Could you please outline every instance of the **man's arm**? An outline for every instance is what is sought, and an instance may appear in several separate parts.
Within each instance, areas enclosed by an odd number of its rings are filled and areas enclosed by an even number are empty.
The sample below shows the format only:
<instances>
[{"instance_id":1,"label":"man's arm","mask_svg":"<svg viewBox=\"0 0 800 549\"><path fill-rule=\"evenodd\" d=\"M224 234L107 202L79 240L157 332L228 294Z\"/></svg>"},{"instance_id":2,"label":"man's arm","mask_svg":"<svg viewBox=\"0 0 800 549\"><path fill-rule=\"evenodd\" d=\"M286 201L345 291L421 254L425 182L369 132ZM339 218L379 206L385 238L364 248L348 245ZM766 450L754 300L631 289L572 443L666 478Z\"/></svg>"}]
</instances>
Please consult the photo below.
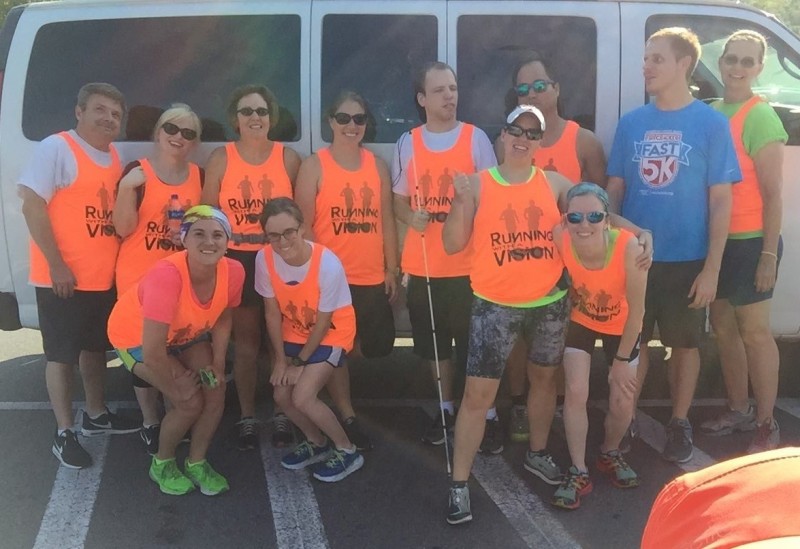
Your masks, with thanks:
<instances>
[{"instance_id":1,"label":"man's arm","mask_svg":"<svg viewBox=\"0 0 800 549\"><path fill-rule=\"evenodd\" d=\"M625 190L625 185L624 180L620 177L612 176L608 178L606 190L609 197L609 211L613 213L620 213Z\"/></svg>"},{"instance_id":2,"label":"man's arm","mask_svg":"<svg viewBox=\"0 0 800 549\"><path fill-rule=\"evenodd\" d=\"M461 251L465 248L472 234L474 218L477 207L477 199L480 181L477 173L467 176L463 174L457 174L454 180L454 196L450 211L444 224L442 237L445 252L452 255Z\"/></svg>"},{"instance_id":3,"label":"man's arm","mask_svg":"<svg viewBox=\"0 0 800 549\"><path fill-rule=\"evenodd\" d=\"M601 144L594 133L586 129L581 128L578 133L576 146L580 163L582 180L592 182L600 186L605 188L607 184L606 169L607 165L605 155Z\"/></svg>"},{"instance_id":4,"label":"man's arm","mask_svg":"<svg viewBox=\"0 0 800 549\"><path fill-rule=\"evenodd\" d=\"M695 280L690 290L689 297L694 298L689 307L694 308L704 308L715 299L721 262L728 234L732 201L731 183L722 183L711 186L708 191L709 195L709 239L708 250L703 269Z\"/></svg>"}]
</instances>

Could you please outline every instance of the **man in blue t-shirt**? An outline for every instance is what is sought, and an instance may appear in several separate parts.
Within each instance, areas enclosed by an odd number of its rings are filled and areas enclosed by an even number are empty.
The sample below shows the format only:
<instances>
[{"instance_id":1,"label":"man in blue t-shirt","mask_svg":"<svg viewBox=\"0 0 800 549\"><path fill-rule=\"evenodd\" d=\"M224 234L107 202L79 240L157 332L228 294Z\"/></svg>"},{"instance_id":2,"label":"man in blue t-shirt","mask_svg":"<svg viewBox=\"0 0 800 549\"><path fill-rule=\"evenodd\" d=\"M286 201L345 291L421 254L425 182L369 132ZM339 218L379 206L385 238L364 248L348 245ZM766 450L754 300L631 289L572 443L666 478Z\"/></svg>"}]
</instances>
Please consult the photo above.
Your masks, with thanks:
<instances>
[{"instance_id":1,"label":"man in blue t-shirt","mask_svg":"<svg viewBox=\"0 0 800 549\"><path fill-rule=\"evenodd\" d=\"M663 455L666 460L682 463L690 460L693 453L691 425L687 418L699 374L700 360L698 348L704 329L706 308L715 297L720 266L729 226L731 206L731 185L742 179L726 118L691 96L688 83L700 56L700 45L696 35L686 28L661 29L649 38L646 45L643 68L646 90L652 97L652 102L627 114L620 120L608 164L608 190L612 208L634 223L653 232L654 260L648 279L642 338L644 346L652 337L657 322L662 343L672 348L669 376L673 409ZM649 364L647 353L641 353L638 375L640 392Z\"/></svg>"}]
</instances>

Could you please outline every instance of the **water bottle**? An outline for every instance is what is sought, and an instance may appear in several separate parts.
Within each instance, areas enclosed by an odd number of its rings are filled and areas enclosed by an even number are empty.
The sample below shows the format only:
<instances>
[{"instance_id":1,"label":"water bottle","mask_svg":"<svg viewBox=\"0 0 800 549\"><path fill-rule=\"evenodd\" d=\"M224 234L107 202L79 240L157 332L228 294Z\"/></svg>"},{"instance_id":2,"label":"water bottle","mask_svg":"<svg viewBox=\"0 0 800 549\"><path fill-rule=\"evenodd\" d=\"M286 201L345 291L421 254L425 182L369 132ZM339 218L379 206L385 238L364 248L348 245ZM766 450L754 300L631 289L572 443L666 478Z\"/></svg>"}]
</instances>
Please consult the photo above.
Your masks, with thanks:
<instances>
[{"instance_id":1,"label":"water bottle","mask_svg":"<svg viewBox=\"0 0 800 549\"><path fill-rule=\"evenodd\" d=\"M180 202L178 194L172 194L170 200L167 214L168 222L169 238L174 242L179 241L181 224L184 213L183 207Z\"/></svg>"}]
</instances>

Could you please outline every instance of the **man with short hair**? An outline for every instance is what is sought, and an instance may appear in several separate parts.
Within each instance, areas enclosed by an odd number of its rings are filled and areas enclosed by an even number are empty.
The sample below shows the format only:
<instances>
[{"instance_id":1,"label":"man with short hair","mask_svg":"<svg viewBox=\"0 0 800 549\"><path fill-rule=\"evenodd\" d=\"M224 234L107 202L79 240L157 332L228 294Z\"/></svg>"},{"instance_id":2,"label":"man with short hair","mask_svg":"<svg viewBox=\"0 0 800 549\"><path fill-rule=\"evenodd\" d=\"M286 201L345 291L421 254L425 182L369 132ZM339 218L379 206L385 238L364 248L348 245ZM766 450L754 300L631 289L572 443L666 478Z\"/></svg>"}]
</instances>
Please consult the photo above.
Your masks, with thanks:
<instances>
[{"instance_id":1,"label":"man with short hair","mask_svg":"<svg viewBox=\"0 0 800 549\"><path fill-rule=\"evenodd\" d=\"M442 241L442 228L450 210L453 197L453 175L461 173L469 174L495 165L496 159L491 143L483 130L457 120L458 89L455 72L446 63L432 62L422 67L414 81L415 99L423 125L403 134L398 141L392 169L395 212L398 219L409 226L402 254L402 271L409 275L407 298L415 353L428 361L435 380L436 370L432 325L426 285L426 276L430 277L431 294L442 391L442 412L438 411L432 425L423 436L424 442L438 446L446 441L442 420L443 415L446 429L452 429L454 414L452 343L455 339L457 358L462 361L466 360L469 314L472 297L469 282L470 250L449 257L445 252ZM493 429L497 425L497 412L492 408L487 415ZM503 447L494 445L492 451L501 451Z\"/></svg>"},{"instance_id":2,"label":"man with short hair","mask_svg":"<svg viewBox=\"0 0 800 549\"><path fill-rule=\"evenodd\" d=\"M124 97L113 85L102 83L89 83L79 91L75 113L77 120L76 129L51 135L38 144L31 160L18 179L18 191L23 201L22 209L31 235L30 256L30 283L36 287L38 314L46 360L46 382L57 425L52 451L63 465L77 469L91 466L92 459L79 443L73 426L71 385L74 365L79 364L86 397L86 408L82 415L81 433L86 436L137 432L138 424L109 412L104 399L105 353L110 347L106 334L107 320L116 298L113 287L115 262L119 243L111 221L115 185L122 173L122 166L112 143L119 134L125 111Z\"/></svg>"},{"instance_id":3,"label":"man with short hair","mask_svg":"<svg viewBox=\"0 0 800 549\"><path fill-rule=\"evenodd\" d=\"M731 185L742 178L725 117L691 96L689 81L700 56L700 45L696 35L686 28L664 28L652 35L646 43L643 69L646 91L652 98L652 102L625 115L619 122L608 165L608 190L612 208L634 223L653 232L655 261L649 272L642 335L642 348L652 337L657 322L662 343L673 348L668 371L673 408L663 458L683 464L693 456L692 427L687 418L698 378L700 363L698 348L704 332L706 307L714 300L722 256L727 236L731 209ZM643 352L640 357L638 396L649 364L647 353Z\"/></svg>"}]
</instances>

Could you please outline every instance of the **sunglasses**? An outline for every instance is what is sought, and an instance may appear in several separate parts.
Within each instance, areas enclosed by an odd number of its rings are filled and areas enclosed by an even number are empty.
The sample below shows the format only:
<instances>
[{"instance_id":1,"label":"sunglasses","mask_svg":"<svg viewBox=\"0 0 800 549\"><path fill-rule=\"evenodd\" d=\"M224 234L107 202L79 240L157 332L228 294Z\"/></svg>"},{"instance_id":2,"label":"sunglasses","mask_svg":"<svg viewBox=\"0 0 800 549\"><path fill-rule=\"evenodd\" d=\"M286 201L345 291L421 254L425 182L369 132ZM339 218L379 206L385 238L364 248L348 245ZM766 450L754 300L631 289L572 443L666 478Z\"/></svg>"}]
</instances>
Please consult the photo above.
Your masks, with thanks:
<instances>
[{"instance_id":1,"label":"sunglasses","mask_svg":"<svg viewBox=\"0 0 800 549\"><path fill-rule=\"evenodd\" d=\"M601 211L593 211L585 214L578 212L570 212L565 215L567 222L571 224L581 224L585 218L590 224L597 224L602 222L606 217L608 213Z\"/></svg>"},{"instance_id":2,"label":"sunglasses","mask_svg":"<svg viewBox=\"0 0 800 549\"><path fill-rule=\"evenodd\" d=\"M264 117L269 115L270 113L268 108L264 107L253 108L249 107L243 107L239 109L236 112L246 117L248 117L255 113L260 117Z\"/></svg>"},{"instance_id":3,"label":"sunglasses","mask_svg":"<svg viewBox=\"0 0 800 549\"><path fill-rule=\"evenodd\" d=\"M343 125L349 124L351 119L355 125L361 126L367 124L367 115L363 113L352 115L345 113L341 112L337 112L332 117L338 124Z\"/></svg>"},{"instance_id":4,"label":"sunglasses","mask_svg":"<svg viewBox=\"0 0 800 549\"><path fill-rule=\"evenodd\" d=\"M511 124L505 126L505 132L514 137L519 137L523 135L529 140L533 141L537 141L542 139L543 135L543 130L535 128L528 129L524 129L518 126Z\"/></svg>"},{"instance_id":5,"label":"sunglasses","mask_svg":"<svg viewBox=\"0 0 800 549\"><path fill-rule=\"evenodd\" d=\"M275 233L271 232L266 234L267 241L274 244L280 242L281 238L282 238L288 241L294 238L297 234L299 230L299 227L295 228L291 228L287 229L281 233Z\"/></svg>"},{"instance_id":6,"label":"sunglasses","mask_svg":"<svg viewBox=\"0 0 800 549\"><path fill-rule=\"evenodd\" d=\"M189 141L196 139L198 134L196 130L188 128L182 128L170 122L165 122L161 127L167 134L173 136L180 133L183 138Z\"/></svg>"},{"instance_id":7,"label":"sunglasses","mask_svg":"<svg viewBox=\"0 0 800 549\"><path fill-rule=\"evenodd\" d=\"M735 66L738 62L742 67L747 69L752 68L756 65L756 60L752 57L744 57L740 58L735 54L727 54L722 57L723 63L728 66Z\"/></svg>"},{"instance_id":8,"label":"sunglasses","mask_svg":"<svg viewBox=\"0 0 800 549\"><path fill-rule=\"evenodd\" d=\"M528 95L532 89L535 93L542 93L546 91L549 86L555 84L555 82L542 79L537 79L530 83L523 83L519 84L514 88L518 96L523 97Z\"/></svg>"}]
</instances>

